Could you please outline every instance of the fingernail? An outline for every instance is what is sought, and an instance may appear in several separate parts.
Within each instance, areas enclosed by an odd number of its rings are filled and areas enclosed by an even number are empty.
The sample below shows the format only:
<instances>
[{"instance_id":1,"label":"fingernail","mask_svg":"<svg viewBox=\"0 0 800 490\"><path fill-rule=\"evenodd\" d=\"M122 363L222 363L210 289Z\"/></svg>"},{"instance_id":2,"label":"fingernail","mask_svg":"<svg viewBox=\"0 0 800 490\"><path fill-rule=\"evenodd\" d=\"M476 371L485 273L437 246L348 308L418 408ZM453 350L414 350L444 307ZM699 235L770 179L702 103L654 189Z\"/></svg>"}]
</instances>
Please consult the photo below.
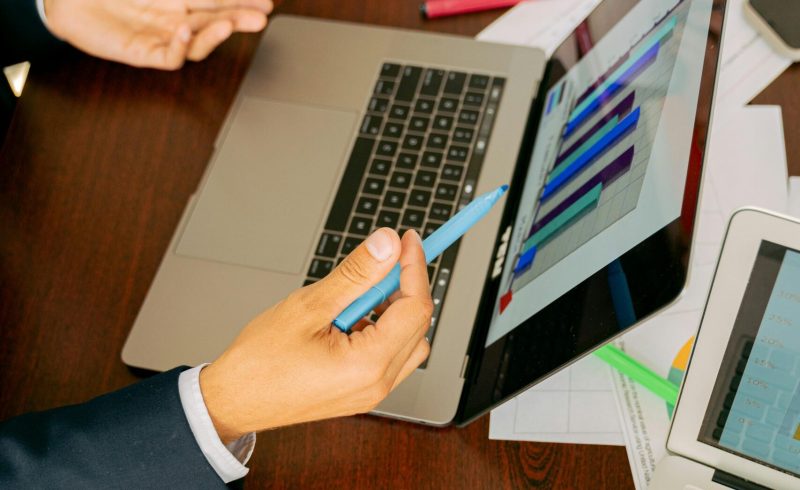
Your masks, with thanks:
<instances>
[{"instance_id":1,"label":"fingernail","mask_svg":"<svg viewBox=\"0 0 800 490\"><path fill-rule=\"evenodd\" d=\"M374 258L380 262L387 260L391 256L393 251L392 240L384 230L378 230L368 237L365 243L367 249Z\"/></svg>"}]
</instances>

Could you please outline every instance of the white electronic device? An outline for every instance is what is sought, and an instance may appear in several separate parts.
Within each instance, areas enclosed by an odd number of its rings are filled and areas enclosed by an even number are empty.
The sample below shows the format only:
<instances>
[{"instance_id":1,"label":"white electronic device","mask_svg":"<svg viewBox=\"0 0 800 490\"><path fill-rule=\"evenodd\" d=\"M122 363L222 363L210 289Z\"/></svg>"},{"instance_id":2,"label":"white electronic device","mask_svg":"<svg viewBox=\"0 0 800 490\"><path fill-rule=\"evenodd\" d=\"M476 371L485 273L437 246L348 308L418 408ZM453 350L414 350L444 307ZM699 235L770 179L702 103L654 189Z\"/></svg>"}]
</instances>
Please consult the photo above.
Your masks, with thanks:
<instances>
[{"instance_id":1,"label":"white electronic device","mask_svg":"<svg viewBox=\"0 0 800 490\"><path fill-rule=\"evenodd\" d=\"M800 60L800 2L783 0L745 0L743 8L747 18L766 40L770 43L782 54L796 61Z\"/></svg>"},{"instance_id":2,"label":"white electronic device","mask_svg":"<svg viewBox=\"0 0 800 490\"><path fill-rule=\"evenodd\" d=\"M659 463L651 484L651 489L723 489L800 488L800 220L758 209L745 208L734 213L729 225L668 438L668 455Z\"/></svg>"}]
</instances>

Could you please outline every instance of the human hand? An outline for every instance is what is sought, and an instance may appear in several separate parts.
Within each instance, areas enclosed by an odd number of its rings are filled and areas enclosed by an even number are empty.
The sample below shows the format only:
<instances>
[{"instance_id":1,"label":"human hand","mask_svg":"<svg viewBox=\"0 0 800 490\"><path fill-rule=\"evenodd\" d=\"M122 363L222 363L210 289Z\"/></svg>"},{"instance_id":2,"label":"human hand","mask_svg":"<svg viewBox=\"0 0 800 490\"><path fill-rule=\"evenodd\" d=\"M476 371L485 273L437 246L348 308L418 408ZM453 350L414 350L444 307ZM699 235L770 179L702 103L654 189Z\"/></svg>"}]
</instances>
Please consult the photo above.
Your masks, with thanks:
<instances>
[{"instance_id":1,"label":"human hand","mask_svg":"<svg viewBox=\"0 0 800 490\"><path fill-rule=\"evenodd\" d=\"M49 29L57 36L81 50L98 57L139 67L148 67L172 70L180 68L186 59L197 61L203 59L234 32L255 32L263 29L273 7L272 0L43 0Z\"/></svg>"},{"instance_id":2,"label":"human hand","mask_svg":"<svg viewBox=\"0 0 800 490\"><path fill-rule=\"evenodd\" d=\"M284 300L252 320L219 358L200 372L200 384L205 402L220 438L227 443L249 432L310 421L367 412L373 408L428 356L429 346L424 336L430 324L432 308L425 258L419 237L415 232L407 232L401 241L393 230L385 228L376 231L323 280L293 292ZM348 336L332 325L333 319L353 301L384 277L399 260L401 268L400 289L381 310L382 314L375 325L362 319Z\"/></svg>"}]
</instances>

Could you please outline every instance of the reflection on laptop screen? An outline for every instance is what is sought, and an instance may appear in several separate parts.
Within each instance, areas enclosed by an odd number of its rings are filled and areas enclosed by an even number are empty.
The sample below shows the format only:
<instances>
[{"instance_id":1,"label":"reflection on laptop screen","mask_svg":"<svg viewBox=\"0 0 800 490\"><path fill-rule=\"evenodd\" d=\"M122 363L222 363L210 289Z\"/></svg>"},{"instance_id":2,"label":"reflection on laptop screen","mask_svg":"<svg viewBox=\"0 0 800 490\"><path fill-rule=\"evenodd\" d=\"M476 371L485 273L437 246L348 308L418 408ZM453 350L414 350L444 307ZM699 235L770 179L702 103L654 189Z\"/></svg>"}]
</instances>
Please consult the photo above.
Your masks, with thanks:
<instances>
[{"instance_id":1,"label":"reflection on laptop screen","mask_svg":"<svg viewBox=\"0 0 800 490\"><path fill-rule=\"evenodd\" d=\"M763 464L800 476L800 253L764 240L760 247L734 326L702 426L699 441L743 456Z\"/></svg>"},{"instance_id":2,"label":"reflection on laptop screen","mask_svg":"<svg viewBox=\"0 0 800 490\"><path fill-rule=\"evenodd\" d=\"M685 122L694 121L712 4L711 0L647 0L639 3L578 62L563 60L562 66L574 65L548 90L519 208L503 266L500 287L486 344L492 344L563 294L680 216L693 128Z\"/></svg>"}]
</instances>

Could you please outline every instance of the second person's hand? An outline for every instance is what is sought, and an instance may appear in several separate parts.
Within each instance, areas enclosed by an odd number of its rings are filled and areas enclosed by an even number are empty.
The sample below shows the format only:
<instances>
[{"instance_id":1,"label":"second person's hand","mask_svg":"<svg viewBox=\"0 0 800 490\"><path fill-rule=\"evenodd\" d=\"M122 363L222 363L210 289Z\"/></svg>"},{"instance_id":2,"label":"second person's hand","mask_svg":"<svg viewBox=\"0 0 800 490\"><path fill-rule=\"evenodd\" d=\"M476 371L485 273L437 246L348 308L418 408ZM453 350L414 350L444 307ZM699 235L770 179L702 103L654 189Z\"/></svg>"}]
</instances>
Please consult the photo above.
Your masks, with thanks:
<instances>
[{"instance_id":1,"label":"second person's hand","mask_svg":"<svg viewBox=\"0 0 800 490\"><path fill-rule=\"evenodd\" d=\"M234 32L256 32L264 28L273 5L271 0L43 0L49 29L58 37L94 56L135 66L172 70L180 68L186 59L197 61L206 57Z\"/></svg>"}]
</instances>

